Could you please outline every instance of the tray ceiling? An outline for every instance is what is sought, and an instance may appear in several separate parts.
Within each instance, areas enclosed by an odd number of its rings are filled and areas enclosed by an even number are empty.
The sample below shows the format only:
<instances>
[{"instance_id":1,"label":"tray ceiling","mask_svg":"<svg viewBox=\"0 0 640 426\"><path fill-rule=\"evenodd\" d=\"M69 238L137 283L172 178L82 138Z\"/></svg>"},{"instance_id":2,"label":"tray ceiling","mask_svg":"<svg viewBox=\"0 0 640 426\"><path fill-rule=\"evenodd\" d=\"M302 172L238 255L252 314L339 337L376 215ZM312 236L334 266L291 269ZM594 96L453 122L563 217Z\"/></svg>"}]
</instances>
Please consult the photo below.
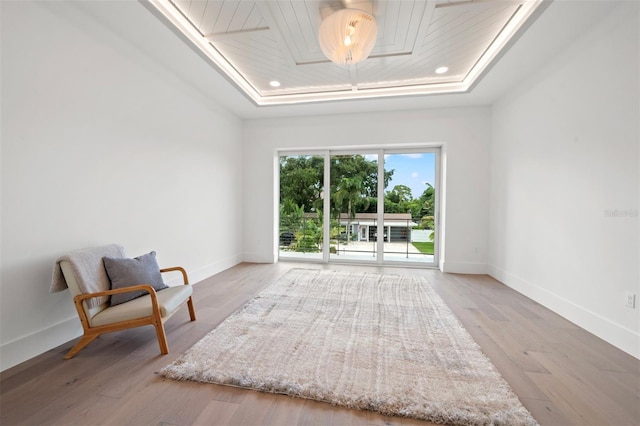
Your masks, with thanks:
<instances>
[{"instance_id":1,"label":"tray ceiling","mask_svg":"<svg viewBox=\"0 0 640 426\"><path fill-rule=\"evenodd\" d=\"M469 89L541 3L543 0L385 0L337 2L314 0L150 0L151 4L241 90L258 105L272 105L344 99L465 92ZM318 40L318 30L323 18L334 11L346 7L360 9L373 13L378 25L377 42L369 58L354 65L335 65L321 53ZM448 72L439 75L434 71L440 67L448 67ZM279 81L280 87L271 87L271 81Z\"/></svg>"}]
</instances>

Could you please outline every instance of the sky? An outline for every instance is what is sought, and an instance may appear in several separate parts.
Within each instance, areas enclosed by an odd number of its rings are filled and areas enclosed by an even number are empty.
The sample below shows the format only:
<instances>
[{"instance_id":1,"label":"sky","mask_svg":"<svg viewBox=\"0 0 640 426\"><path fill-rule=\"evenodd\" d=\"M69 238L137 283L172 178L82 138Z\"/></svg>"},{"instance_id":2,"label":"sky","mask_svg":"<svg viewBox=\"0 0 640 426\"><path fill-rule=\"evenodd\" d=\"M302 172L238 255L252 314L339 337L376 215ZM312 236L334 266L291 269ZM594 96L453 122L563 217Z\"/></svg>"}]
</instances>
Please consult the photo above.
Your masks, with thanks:
<instances>
[{"instance_id":1,"label":"sky","mask_svg":"<svg viewBox=\"0 0 640 426\"><path fill-rule=\"evenodd\" d=\"M389 154L385 155L385 170L395 170L391 181L386 190L389 191L396 185L405 185L411 188L413 198L419 198L427 187L425 181L435 186L435 153L417 153L415 154Z\"/></svg>"}]
</instances>

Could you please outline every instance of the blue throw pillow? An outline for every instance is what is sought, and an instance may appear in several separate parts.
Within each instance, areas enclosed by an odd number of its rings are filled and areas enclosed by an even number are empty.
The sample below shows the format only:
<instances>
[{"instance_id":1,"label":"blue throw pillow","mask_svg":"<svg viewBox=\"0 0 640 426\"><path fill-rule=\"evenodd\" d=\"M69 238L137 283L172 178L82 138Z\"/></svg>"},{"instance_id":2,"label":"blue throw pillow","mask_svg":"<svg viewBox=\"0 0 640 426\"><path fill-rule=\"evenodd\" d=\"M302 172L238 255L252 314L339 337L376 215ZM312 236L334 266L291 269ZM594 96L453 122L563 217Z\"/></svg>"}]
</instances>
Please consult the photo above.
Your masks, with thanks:
<instances>
[{"instance_id":1,"label":"blue throw pillow","mask_svg":"<svg viewBox=\"0 0 640 426\"><path fill-rule=\"evenodd\" d=\"M111 289L118 289L143 284L148 284L158 291L169 287L163 282L158 264L156 258L156 252L153 251L149 253L132 259L128 258L114 258L104 257L103 260L107 274L111 282ZM112 295L110 301L110 305L113 306L124 303L135 298L149 294L143 290Z\"/></svg>"}]
</instances>

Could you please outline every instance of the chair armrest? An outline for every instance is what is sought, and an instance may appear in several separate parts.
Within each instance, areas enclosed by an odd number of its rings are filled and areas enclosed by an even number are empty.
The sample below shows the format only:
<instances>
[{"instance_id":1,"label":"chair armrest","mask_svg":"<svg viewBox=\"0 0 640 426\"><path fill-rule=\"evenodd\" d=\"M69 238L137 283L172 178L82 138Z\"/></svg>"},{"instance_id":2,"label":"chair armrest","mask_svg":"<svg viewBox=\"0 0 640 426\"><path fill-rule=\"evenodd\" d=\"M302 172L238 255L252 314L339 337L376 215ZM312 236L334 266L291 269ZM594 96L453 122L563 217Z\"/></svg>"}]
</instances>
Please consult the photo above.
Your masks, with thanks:
<instances>
[{"instance_id":1,"label":"chair armrest","mask_svg":"<svg viewBox=\"0 0 640 426\"><path fill-rule=\"evenodd\" d=\"M155 289L150 285L146 284L137 285L118 289L113 289L101 292L81 294L74 297L74 300L81 301L97 297L108 296L115 294L131 292L136 291L145 291L151 294L152 300L157 298Z\"/></svg>"},{"instance_id":2,"label":"chair armrest","mask_svg":"<svg viewBox=\"0 0 640 426\"><path fill-rule=\"evenodd\" d=\"M167 272L178 271L182 273L183 281L184 285L189 285L189 282L187 273L185 269L181 267L177 266L176 267L172 267L160 269L160 272L163 273Z\"/></svg>"}]
</instances>

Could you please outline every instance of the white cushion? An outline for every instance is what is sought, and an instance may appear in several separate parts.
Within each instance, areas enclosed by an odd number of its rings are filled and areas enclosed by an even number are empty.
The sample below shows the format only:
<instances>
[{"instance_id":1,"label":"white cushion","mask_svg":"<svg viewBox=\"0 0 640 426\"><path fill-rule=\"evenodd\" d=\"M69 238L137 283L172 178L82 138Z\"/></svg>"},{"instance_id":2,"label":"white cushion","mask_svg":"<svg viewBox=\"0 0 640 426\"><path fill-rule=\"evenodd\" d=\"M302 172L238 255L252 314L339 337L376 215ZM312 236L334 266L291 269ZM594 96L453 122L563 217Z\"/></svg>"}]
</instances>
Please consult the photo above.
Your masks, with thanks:
<instances>
[{"instance_id":1,"label":"white cushion","mask_svg":"<svg viewBox=\"0 0 640 426\"><path fill-rule=\"evenodd\" d=\"M89 320L92 327L111 324L117 322L147 317L152 315L153 311L152 309L151 296L149 294L118 305L106 308L98 313ZM157 296L161 314L164 319L169 316L183 303L192 295L193 290L191 285L178 285L157 292Z\"/></svg>"}]
</instances>

